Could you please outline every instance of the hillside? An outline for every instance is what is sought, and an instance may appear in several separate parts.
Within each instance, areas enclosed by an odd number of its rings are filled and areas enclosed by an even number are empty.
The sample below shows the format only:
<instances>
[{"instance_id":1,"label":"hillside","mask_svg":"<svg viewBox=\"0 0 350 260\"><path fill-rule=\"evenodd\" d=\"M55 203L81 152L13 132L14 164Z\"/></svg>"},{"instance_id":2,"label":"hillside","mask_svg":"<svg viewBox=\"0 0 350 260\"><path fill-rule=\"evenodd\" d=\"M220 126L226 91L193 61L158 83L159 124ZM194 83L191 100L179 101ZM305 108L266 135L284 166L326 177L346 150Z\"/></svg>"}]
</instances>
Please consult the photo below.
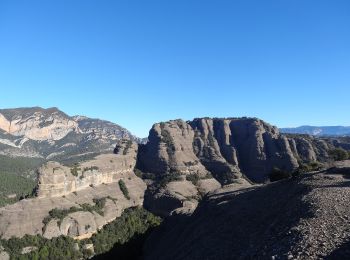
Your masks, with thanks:
<instances>
[{"instance_id":1,"label":"hillside","mask_svg":"<svg viewBox=\"0 0 350 260\"><path fill-rule=\"evenodd\" d=\"M71 117L56 108L51 108L45 109L38 107L28 108L4 109L0 110L0 150L2 155L16 157L20 156L34 158L41 158L47 160L76 160L73 158L88 156L113 151L117 140L124 139L129 139L135 141L139 141L139 139L132 135L130 132L118 125L107 121L80 116Z\"/></svg>"},{"instance_id":2,"label":"hillside","mask_svg":"<svg viewBox=\"0 0 350 260\"><path fill-rule=\"evenodd\" d=\"M350 247L348 243L350 238L349 223L350 197L349 172L350 162L336 174L331 171L319 173L306 174L298 178L238 191L217 192L207 197L199 206L192 216L169 219L167 224L160 230L152 235L146 246L146 259L342 259L349 256Z\"/></svg>"}]
</instances>

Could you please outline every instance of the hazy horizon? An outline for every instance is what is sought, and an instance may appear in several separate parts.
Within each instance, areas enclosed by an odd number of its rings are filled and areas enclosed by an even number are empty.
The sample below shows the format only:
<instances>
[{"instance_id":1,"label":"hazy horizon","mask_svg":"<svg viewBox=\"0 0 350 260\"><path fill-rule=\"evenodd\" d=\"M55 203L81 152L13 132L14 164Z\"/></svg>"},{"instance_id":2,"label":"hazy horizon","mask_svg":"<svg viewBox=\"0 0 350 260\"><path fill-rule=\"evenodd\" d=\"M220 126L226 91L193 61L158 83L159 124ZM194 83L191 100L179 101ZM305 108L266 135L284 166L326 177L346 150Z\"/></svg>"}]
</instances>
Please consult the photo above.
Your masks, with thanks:
<instances>
[{"instance_id":1,"label":"hazy horizon","mask_svg":"<svg viewBox=\"0 0 350 260\"><path fill-rule=\"evenodd\" d=\"M196 117L257 117L279 127L295 127L303 125L322 126L350 125L347 113L350 109L348 98L350 94L350 36L348 32L350 1L258 1L171 1L137 1L133 2L109 1L30 1L0 1L0 106L4 108L17 107L56 107L70 115L79 114L110 121L125 127L137 136L146 137L153 123L178 118L189 120Z\"/></svg>"}]
</instances>

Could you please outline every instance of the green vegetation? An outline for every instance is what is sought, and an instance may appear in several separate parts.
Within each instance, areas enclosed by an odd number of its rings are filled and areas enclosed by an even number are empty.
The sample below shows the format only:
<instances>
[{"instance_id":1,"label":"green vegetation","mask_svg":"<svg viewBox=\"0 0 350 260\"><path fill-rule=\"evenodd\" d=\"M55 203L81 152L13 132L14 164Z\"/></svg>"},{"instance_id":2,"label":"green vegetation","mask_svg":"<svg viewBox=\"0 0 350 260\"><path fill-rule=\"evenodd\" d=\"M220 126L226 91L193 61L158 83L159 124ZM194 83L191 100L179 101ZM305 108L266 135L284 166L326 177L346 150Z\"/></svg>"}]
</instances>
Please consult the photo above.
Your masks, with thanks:
<instances>
[{"instance_id":1,"label":"green vegetation","mask_svg":"<svg viewBox=\"0 0 350 260\"><path fill-rule=\"evenodd\" d=\"M74 249L76 242L75 240L69 237L63 237L63 236L49 240L42 237L38 235L36 236L31 236L27 235L22 238L12 238L8 240L1 240L0 244L4 247L5 251L9 253L12 259L25 260L39 260L50 259L55 260L68 259L77 260L82 258L83 254L78 250ZM23 255L21 253L22 249L26 247L36 247L37 249L30 253Z\"/></svg>"},{"instance_id":2,"label":"green vegetation","mask_svg":"<svg viewBox=\"0 0 350 260\"><path fill-rule=\"evenodd\" d=\"M159 185L160 187L164 187L169 183L174 181L178 181L182 180L181 175L182 174L177 172L173 172L168 174L167 174L161 177L161 179L159 181Z\"/></svg>"},{"instance_id":3,"label":"green vegetation","mask_svg":"<svg viewBox=\"0 0 350 260\"><path fill-rule=\"evenodd\" d=\"M280 181L278 180L286 179L291 177L291 174L276 167L274 167L269 175L269 178L271 182Z\"/></svg>"},{"instance_id":4,"label":"green vegetation","mask_svg":"<svg viewBox=\"0 0 350 260\"><path fill-rule=\"evenodd\" d=\"M44 161L43 159L39 158L16 157L10 157L2 155L0 155L0 173L5 173L28 177L26 176L29 175L34 179L36 176L36 169L41 166Z\"/></svg>"},{"instance_id":5,"label":"green vegetation","mask_svg":"<svg viewBox=\"0 0 350 260\"><path fill-rule=\"evenodd\" d=\"M349 152L345 150L342 148L336 148L334 149L329 151L329 153L332 159L334 159L336 161L340 161L349 159Z\"/></svg>"},{"instance_id":6,"label":"green vegetation","mask_svg":"<svg viewBox=\"0 0 350 260\"><path fill-rule=\"evenodd\" d=\"M160 225L161 219L142 208L132 208L124 211L120 218L118 218L102 228L99 232L95 234L89 239L77 241L69 237L62 236L49 240L39 236L31 236L27 235L22 238L12 238L8 240L0 240L0 244L10 255L13 260L44 260L48 259L53 260L59 260L68 259L72 260L87 259L91 257L91 251L82 249L84 245L93 243L96 254L105 254L111 250L116 259L137 259L142 252L143 245L148 233L156 227ZM36 247L37 249L25 255L21 254L22 249L26 247ZM136 238L138 243L134 243Z\"/></svg>"},{"instance_id":7,"label":"green vegetation","mask_svg":"<svg viewBox=\"0 0 350 260\"><path fill-rule=\"evenodd\" d=\"M90 167L86 167L83 169L83 173L89 171L97 170L100 168L96 166L92 166Z\"/></svg>"},{"instance_id":8,"label":"green vegetation","mask_svg":"<svg viewBox=\"0 0 350 260\"><path fill-rule=\"evenodd\" d=\"M132 141L130 140L128 140L125 148L123 151L123 155L126 155L127 154L129 149L130 149L132 145Z\"/></svg>"},{"instance_id":9,"label":"green vegetation","mask_svg":"<svg viewBox=\"0 0 350 260\"><path fill-rule=\"evenodd\" d=\"M176 150L174 142L172 137L168 131L164 129L165 126L162 122L161 125L161 134L162 138L161 141L165 143L167 147L167 153L170 155L174 154L175 150Z\"/></svg>"},{"instance_id":10,"label":"green vegetation","mask_svg":"<svg viewBox=\"0 0 350 260\"><path fill-rule=\"evenodd\" d=\"M74 168L71 168L71 174L76 177L78 176L78 172L81 171L81 168L78 168L78 164L76 164L72 167Z\"/></svg>"},{"instance_id":11,"label":"green vegetation","mask_svg":"<svg viewBox=\"0 0 350 260\"><path fill-rule=\"evenodd\" d=\"M85 242L94 244L96 254L101 254L105 253L109 251L113 248L123 245L136 235L144 234L148 231L160 225L161 219L155 216L149 212L142 208L134 208L125 210L121 217L112 222L108 224L101 230ZM137 250L137 248L130 247L129 251Z\"/></svg>"},{"instance_id":12,"label":"green vegetation","mask_svg":"<svg viewBox=\"0 0 350 260\"><path fill-rule=\"evenodd\" d=\"M68 209L58 209L56 208L50 211L48 216L44 218L43 223L45 225L49 223L52 219L57 219L59 225L65 217L72 213L81 211L96 212L101 215L104 215L103 210L106 202L106 198L102 198L98 199L92 199L95 204L95 205L88 204L86 203L79 205L81 207L72 207Z\"/></svg>"},{"instance_id":13,"label":"green vegetation","mask_svg":"<svg viewBox=\"0 0 350 260\"><path fill-rule=\"evenodd\" d=\"M126 199L130 200L129 192L124 181L123 180L119 180L118 185L119 183L120 190L121 190L123 194Z\"/></svg>"},{"instance_id":14,"label":"green vegetation","mask_svg":"<svg viewBox=\"0 0 350 260\"><path fill-rule=\"evenodd\" d=\"M186 180L189 181L190 181L195 185L197 185L199 180L208 179L213 178L211 174L209 173L208 173L204 176L200 176L196 174L190 174L186 176Z\"/></svg>"},{"instance_id":15,"label":"green vegetation","mask_svg":"<svg viewBox=\"0 0 350 260\"><path fill-rule=\"evenodd\" d=\"M154 180L156 179L156 175L153 173L145 173L140 170L136 168L134 170L135 175L140 178L145 179Z\"/></svg>"},{"instance_id":16,"label":"green vegetation","mask_svg":"<svg viewBox=\"0 0 350 260\"><path fill-rule=\"evenodd\" d=\"M0 172L0 207L17 202L22 198L27 198L33 195L36 184L34 180L13 174L12 173Z\"/></svg>"},{"instance_id":17,"label":"green vegetation","mask_svg":"<svg viewBox=\"0 0 350 260\"><path fill-rule=\"evenodd\" d=\"M320 170L324 167L323 166L321 163L314 161L316 162L311 162L307 164L302 162L299 162L299 168L293 173L293 177L294 176L298 175L302 173L306 173Z\"/></svg>"}]
</instances>

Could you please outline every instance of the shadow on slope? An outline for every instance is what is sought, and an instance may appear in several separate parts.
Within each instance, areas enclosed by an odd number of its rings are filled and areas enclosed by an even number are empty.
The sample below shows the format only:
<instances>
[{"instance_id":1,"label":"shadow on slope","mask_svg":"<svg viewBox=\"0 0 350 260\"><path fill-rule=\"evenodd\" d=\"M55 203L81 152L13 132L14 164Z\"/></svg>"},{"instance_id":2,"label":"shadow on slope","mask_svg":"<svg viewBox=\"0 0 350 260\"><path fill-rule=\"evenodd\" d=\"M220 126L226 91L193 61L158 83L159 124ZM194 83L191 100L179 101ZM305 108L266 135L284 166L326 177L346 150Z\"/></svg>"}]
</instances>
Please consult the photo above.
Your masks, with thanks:
<instances>
[{"instance_id":1,"label":"shadow on slope","mask_svg":"<svg viewBox=\"0 0 350 260\"><path fill-rule=\"evenodd\" d=\"M227 193L222 196L216 195L202 202L200 206L191 217L183 219L171 218L157 231L152 234L145 245L145 259L235 259L239 258L246 259L271 259L271 256L286 257L290 249L300 238L299 232L292 228L298 225L300 218L308 218L313 216L310 205L302 199L310 190L308 186L295 179L290 179L244 192Z\"/></svg>"},{"instance_id":2,"label":"shadow on slope","mask_svg":"<svg viewBox=\"0 0 350 260\"><path fill-rule=\"evenodd\" d=\"M325 258L326 260L343 259L349 259L350 253L350 241L347 241L338 248L335 250Z\"/></svg>"}]
</instances>

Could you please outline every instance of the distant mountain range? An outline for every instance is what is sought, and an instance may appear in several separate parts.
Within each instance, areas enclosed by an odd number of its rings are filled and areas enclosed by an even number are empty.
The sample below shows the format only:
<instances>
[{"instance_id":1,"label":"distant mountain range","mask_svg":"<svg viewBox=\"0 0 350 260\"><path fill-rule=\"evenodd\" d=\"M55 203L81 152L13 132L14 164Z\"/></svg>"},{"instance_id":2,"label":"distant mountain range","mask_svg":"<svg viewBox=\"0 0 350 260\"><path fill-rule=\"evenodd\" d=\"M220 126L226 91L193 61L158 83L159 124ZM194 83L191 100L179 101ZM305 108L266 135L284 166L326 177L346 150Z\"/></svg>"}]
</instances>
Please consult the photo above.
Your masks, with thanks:
<instances>
[{"instance_id":1,"label":"distant mountain range","mask_svg":"<svg viewBox=\"0 0 350 260\"><path fill-rule=\"evenodd\" d=\"M114 123L108 121L97 119L93 119L83 116L69 116L63 112L56 108L51 108L45 109L38 107L30 108L0 109L0 155L4 156L40 158L44 160L54 160L58 161L71 159L82 160L78 157L92 157L102 153L107 153L113 150L118 140L123 139L129 139L136 142L141 143L142 139L137 138L126 129Z\"/></svg>"},{"instance_id":2,"label":"distant mountain range","mask_svg":"<svg viewBox=\"0 0 350 260\"><path fill-rule=\"evenodd\" d=\"M280 132L284 133L297 134L307 134L317 136L350 136L350 126L299 126L301 127L289 128L280 128Z\"/></svg>"}]
</instances>

